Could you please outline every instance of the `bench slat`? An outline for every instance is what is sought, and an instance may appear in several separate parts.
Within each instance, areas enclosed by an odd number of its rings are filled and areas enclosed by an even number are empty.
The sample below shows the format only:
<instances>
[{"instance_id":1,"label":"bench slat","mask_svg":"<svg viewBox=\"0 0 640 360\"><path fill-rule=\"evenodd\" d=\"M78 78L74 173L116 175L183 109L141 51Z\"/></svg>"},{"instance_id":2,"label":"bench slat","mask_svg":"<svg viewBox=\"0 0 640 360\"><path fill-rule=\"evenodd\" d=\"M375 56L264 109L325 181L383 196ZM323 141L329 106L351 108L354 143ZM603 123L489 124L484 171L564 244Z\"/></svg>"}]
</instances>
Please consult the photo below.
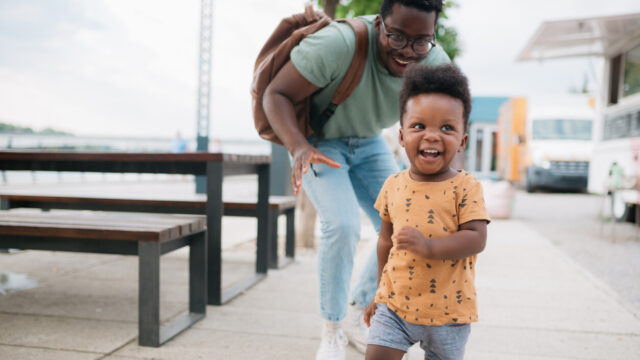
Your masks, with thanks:
<instances>
[{"instance_id":1,"label":"bench slat","mask_svg":"<svg viewBox=\"0 0 640 360\"><path fill-rule=\"evenodd\" d=\"M69 196L34 195L14 194L0 194L0 197L12 201L26 201L37 202L87 204L96 204L126 205L149 206L169 206L182 207L201 208L203 212L206 207L206 199L200 200L168 200L117 198L85 197ZM296 202L295 197L291 196L270 196L269 201L269 205L272 210L282 210L294 207ZM257 204L255 201L251 201L244 199L231 199L223 202L225 208L252 210L257 208Z\"/></svg>"},{"instance_id":2,"label":"bench slat","mask_svg":"<svg viewBox=\"0 0 640 360\"><path fill-rule=\"evenodd\" d=\"M189 233L190 225L189 223L174 224L163 219L158 219L156 223L148 223L131 219L119 219L116 217L106 217L86 216L86 212L83 214L71 215L67 213L63 214L59 214L46 212L36 213L30 213L22 211L20 213L0 215L0 223L5 222L17 222L26 225L30 224L35 225L53 225L51 226L65 225L81 227L87 229L114 229L135 230L158 231L168 231L169 236L179 235L185 233Z\"/></svg>"},{"instance_id":3,"label":"bench slat","mask_svg":"<svg viewBox=\"0 0 640 360\"><path fill-rule=\"evenodd\" d=\"M40 225L36 224L12 223L0 223L0 234L5 235L19 235L45 237L59 237L74 238L97 239L102 239L136 241L163 241L169 237L161 232L121 230L113 229L93 229L68 226L61 225L57 226L50 224L44 224Z\"/></svg>"},{"instance_id":4,"label":"bench slat","mask_svg":"<svg viewBox=\"0 0 640 360\"><path fill-rule=\"evenodd\" d=\"M168 214L158 213L124 212L109 212L97 211L75 210L65 210L43 211L38 209L18 208L5 212L3 216L16 216L24 218L29 214L36 222L39 219L60 219L71 218L76 222L83 221L90 222L94 221L98 224L107 224L111 223L120 224L125 224L130 223L137 226L165 226L168 224L181 224L198 220L204 225L205 215ZM103 216L98 219L94 214L103 213L108 214L108 216Z\"/></svg>"},{"instance_id":5,"label":"bench slat","mask_svg":"<svg viewBox=\"0 0 640 360\"><path fill-rule=\"evenodd\" d=\"M128 214L108 212L64 211L36 212L25 209L0 211L0 234L9 235L21 235L50 237L61 236L73 238L103 239L108 238L116 240L145 241L164 241L191 234L204 229L206 225L204 216L190 215L144 214L145 221L136 221L135 217L142 213L134 213Z\"/></svg>"}]
</instances>

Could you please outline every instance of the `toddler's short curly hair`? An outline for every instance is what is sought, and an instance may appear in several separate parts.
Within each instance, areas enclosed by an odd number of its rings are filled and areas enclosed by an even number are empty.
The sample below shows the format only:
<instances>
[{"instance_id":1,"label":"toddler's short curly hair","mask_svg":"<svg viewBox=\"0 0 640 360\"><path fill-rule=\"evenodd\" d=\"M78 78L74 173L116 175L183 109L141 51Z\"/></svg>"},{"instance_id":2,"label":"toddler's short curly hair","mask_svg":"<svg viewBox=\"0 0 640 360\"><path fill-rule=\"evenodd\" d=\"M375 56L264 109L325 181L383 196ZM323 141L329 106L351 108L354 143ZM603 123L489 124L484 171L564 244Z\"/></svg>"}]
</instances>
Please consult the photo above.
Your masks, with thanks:
<instances>
[{"instance_id":1,"label":"toddler's short curly hair","mask_svg":"<svg viewBox=\"0 0 640 360\"><path fill-rule=\"evenodd\" d=\"M400 120L402 125L402 118L406 110L406 105L409 99L420 94L438 93L447 95L460 100L463 106L464 130L466 134L471 108L471 97L467 77L462 73L458 67L452 64L433 66L416 64L407 69L404 75L404 80L402 89L400 93Z\"/></svg>"}]
</instances>

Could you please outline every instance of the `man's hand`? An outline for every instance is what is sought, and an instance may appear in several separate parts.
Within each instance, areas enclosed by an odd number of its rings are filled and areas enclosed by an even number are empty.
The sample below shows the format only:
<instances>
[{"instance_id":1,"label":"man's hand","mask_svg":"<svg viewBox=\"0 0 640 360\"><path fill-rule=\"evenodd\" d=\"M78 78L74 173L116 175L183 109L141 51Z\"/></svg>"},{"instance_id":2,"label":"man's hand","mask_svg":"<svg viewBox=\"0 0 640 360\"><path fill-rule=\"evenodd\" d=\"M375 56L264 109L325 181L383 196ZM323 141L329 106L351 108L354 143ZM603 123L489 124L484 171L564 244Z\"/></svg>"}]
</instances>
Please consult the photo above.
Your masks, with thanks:
<instances>
[{"instance_id":1,"label":"man's hand","mask_svg":"<svg viewBox=\"0 0 640 360\"><path fill-rule=\"evenodd\" d=\"M323 163L338 169L340 165L309 144L306 138L298 127L294 105L299 103L321 89L301 75L292 62L288 61L280 70L265 90L263 98L263 107L270 123L275 133L281 140L293 158L291 179L294 193L298 194L302 181L302 174L307 172L311 163Z\"/></svg>"},{"instance_id":2,"label":"man's hand","mask_svg":"<svg viewBox=\"0 0 640 360\"><path fill-rule=\"evenodd\" d=\"M363 316L365 324L369 327L371 326L370 323L371 318L372 318L375 313L377 308L377 304L373 301L365 308L364 312L364 316Z\"/></svg>"},{"instance_id":3,"label":"man's hand","mask_svg":"<svg viewBox=\"0 0 640 360\"><path fill-rule=\"evenodd\" d=\"M429 246L428 241L422 234L422 233L414 228L404 225L400 231L392 235L392 239L396 241L396 249L401 250L408 250L424 258L429 258Z\"/></svg>"},{"instance_id":4,"label":"man's hand","mask_svg":"<svg viewBox=\"0 0 640 360\"><path fill-rule=\"evenodd\" d=\"M323 163L333 168L340 168L340 164L331 159L316 148L308 144L306 144L293 151L292 154L293 159L291 179L294 193L297 195L302 184L302 174L308 172L311 163Z\"/></svg>"}]
</instances>

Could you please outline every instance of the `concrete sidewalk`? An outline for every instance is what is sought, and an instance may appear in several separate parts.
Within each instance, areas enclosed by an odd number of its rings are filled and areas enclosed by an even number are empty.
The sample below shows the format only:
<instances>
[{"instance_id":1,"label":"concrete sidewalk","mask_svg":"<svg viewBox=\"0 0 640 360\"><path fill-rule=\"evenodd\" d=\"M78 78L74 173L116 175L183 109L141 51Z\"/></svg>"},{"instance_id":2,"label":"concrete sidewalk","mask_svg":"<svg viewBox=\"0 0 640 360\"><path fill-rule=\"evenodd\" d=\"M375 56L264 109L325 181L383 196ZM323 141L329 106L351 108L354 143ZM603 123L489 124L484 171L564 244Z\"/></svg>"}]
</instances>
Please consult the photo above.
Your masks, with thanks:
<instances>
[{"instance_id":1,"label":"concrete sidewalk","mask_svg":"<svg viewBox=\"0 0 640 360\"><path fill-rule=\"evenodd\" d=\"M295 263L282 270L270 271L266 279L228 304L220 307L209 306L205 319L159 348L138 347L137 342L137 258L125 256L27 251L13 254L0 254L0 271L27 275L38 283L34 288L0 294L0 359L313 359L319 340L321 321L318 310L315 252L299 251ZM637 310L622 302L614 292L588 274L533 229L518 220L498 220L489 225L489 240L486 250L480 255L476 270L481 320L473 326L465 359L640 359L640 317ZM162 257L161 311L164 320L181 313L187 307L187 252L181 250ZM252 271L252 241L227 247L224 254L224 283L229 284ZM254 227L244 225L225 218L226 236L250 237ZM370 229L365 229L366 242L361 244L359 262L376 241ZM363 359L362 355L349 346L348 359ZM423 359L419 349L411 349L410 359Z\"/></svg>"}]
</instances>

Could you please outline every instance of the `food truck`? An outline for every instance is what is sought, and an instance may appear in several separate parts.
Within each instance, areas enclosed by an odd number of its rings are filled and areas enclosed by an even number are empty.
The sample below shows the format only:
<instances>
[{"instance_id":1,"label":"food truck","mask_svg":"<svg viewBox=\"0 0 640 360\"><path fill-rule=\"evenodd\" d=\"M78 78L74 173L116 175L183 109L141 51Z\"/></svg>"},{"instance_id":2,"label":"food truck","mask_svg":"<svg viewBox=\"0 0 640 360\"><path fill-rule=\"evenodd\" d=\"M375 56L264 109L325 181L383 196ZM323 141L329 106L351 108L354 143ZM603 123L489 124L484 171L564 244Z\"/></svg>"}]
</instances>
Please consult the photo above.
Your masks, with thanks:
<instances>
[{"instance_id":1,"label":"food truck","mask_svg":"<svg viewBox=\"0 0 640 360\"><path fill-rule=\"evenodd\" d=\"M640 13L545 22L541 25L519 56L517 60L536 60L557 58L595 56L604 59L596 101L597 114L593 129L594 150L589 169L588 191L593 193L602 194L612 193L613 215L618 220L629 219L640 202L640 26Z\"/></svg>"}]
</instances>

